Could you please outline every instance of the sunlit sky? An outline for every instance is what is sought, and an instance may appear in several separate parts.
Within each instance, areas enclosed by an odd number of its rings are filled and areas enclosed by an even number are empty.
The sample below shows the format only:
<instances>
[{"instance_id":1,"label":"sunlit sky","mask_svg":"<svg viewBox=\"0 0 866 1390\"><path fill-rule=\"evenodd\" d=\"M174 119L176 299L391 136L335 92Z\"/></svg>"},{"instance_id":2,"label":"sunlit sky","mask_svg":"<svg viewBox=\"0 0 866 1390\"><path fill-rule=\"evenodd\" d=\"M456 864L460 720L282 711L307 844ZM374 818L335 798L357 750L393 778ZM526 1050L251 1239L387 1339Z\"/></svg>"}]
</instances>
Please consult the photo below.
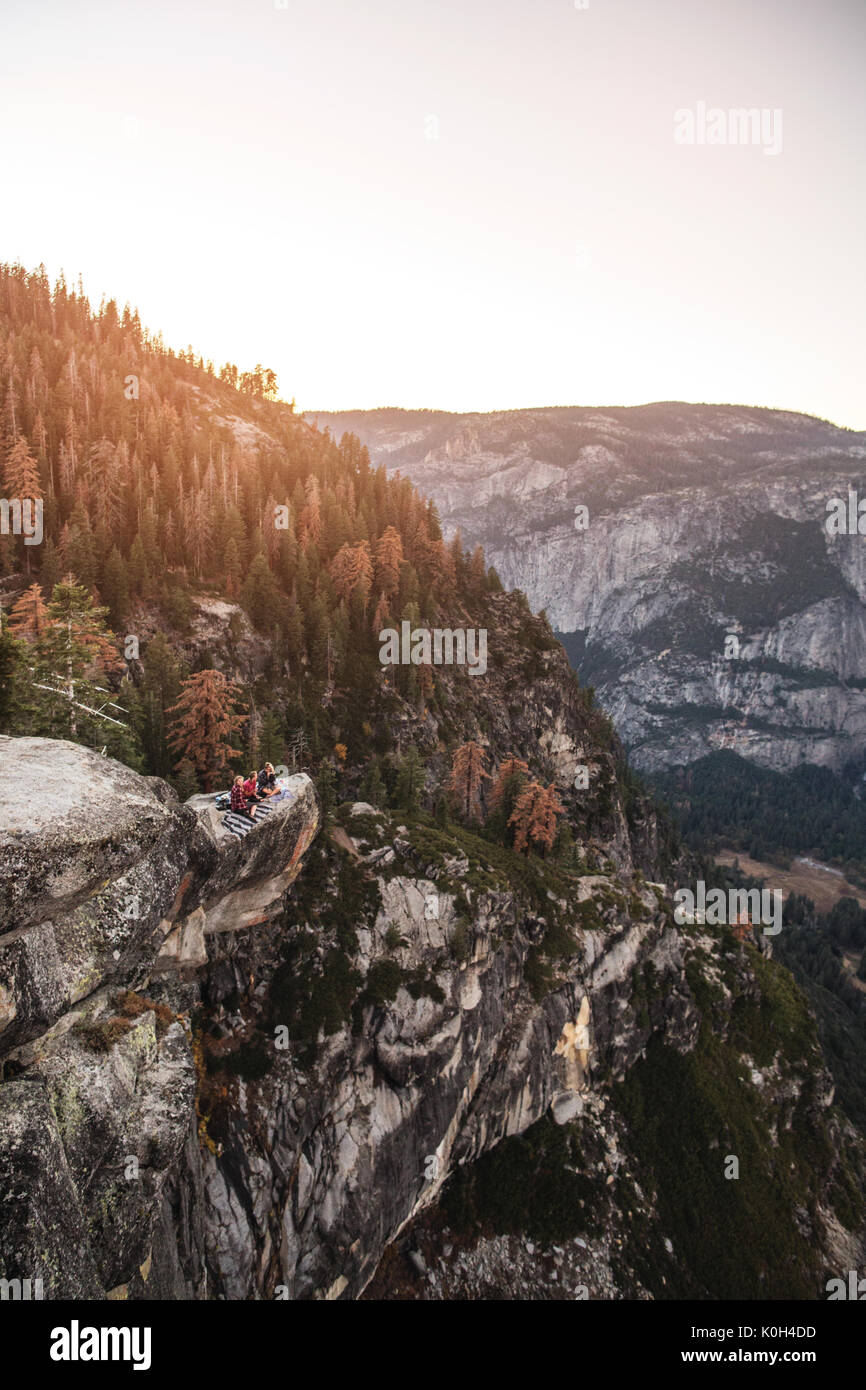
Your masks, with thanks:
<instances>
[{"instance_id":1,"label":"sunlit sky","mask_svg":"<svg viewBox=\"0 0 866 1390\"><path fill-rule=\"evenodd\" d=\"M136 306L150 328L217 361L271 365L301 410L391 406L476 410L564 404L632 404L661 399L738 402L806 411L866 429L866 191L866 0L588 0L405 0L107 0L0 0L0 120L3 132L0 258L78 276L95 303L104 292ZM759 145L681 145L674 140L675 110L720 107L782 109L782 152L768 156Z\"/></svg>"}]
</instances>

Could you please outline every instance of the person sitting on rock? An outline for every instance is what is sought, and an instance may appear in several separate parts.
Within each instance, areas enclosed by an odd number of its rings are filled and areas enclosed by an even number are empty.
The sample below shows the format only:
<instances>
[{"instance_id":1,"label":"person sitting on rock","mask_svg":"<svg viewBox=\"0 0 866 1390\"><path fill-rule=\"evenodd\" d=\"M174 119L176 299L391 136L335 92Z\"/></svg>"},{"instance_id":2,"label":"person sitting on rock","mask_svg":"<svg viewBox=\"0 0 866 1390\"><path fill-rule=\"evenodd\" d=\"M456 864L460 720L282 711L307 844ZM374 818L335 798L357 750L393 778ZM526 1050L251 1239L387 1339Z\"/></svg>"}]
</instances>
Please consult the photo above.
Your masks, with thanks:
<instances>
[{"instance_id":1,"label":"person sitting on rock","mask_svg":"<svg viewBox=\"0 0 866 1390\"><path fill-rule=\"evenodd\" d=\"M250 820L254 820L256 812L255 805L251 809L248 804L244 789L244 779L240 774L235 777L231 792L230 802L231 810L234 814L242 816Z\"/></svg>"},{"instance_id":2,"label":"person sitting on rock","mask_svg":"<svg viewBox=\"0 0 866 1390\"><path fill-rule=\"evenodd\" d=\"M274 768L269 761L265 766L258 774L257 785L259 798L270 797L278 794L279 790Z\"/></svg>"},{"instance_id":3,"label":"person sitting on rock","mask_svg":"<svg viewBox=\"0 0 866 1390\"><path fill-rule=\"evenodd\" d=\"M254 805L265 798L258 793L258 785L257 774L254 769L248 776L247 780L243 782L243 790L245 798L249 804Z\"/></svg>"}]
</instances>

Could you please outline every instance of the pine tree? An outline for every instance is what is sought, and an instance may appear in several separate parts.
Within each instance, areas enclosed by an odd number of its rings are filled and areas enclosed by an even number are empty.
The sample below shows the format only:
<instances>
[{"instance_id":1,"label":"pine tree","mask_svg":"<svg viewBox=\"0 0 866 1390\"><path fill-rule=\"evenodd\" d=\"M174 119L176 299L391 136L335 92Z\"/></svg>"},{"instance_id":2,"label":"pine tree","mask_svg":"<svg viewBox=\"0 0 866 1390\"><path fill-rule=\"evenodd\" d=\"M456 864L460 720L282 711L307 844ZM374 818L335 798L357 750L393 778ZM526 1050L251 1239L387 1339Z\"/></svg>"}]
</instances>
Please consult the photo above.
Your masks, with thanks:
<instances>
[{"instance_id":1,"label":"pine tree","mask_svg":"<svg viewBox=\"0 0 866 1390\"><path fill-rule=\"evenodd\" d=\"M55 586L59 581L63 572L62 558L53 540L49 536L41 548L40 583L44 594L51 595Z\"/></svg>"},{"instance_id":2,"label":"pine tree","mask_svg":"<svg viewBox=\"0 0 866 1390\"><path fill-rule=\"evenodd\" d=\"M242 601L256 627L261 631L269 631L277 625L280 618L282 603L276 582L264 553L259 553L253 560L241 594Z\"/></svg>"},{"instance_id":3,"label":"pine tree","mask_svg":"<svg viewBox=\"0 0 866 1390\"><path fill-rule=\"evenodd\" d=\"M427 703L433 695L434 685L432 666L423 662L417 669L419 698L421 703L421 709L422 717L426 710Z\"/></svg>"},{"instance_id":4,"label":"pine tree","mask_svg":"<svg viewBox=\"0 0 866 1390\"><path fill-rule=\"evenodd\" d=\"M144 544L141 534L137 533L135 537L130 550L128 566L128 581L130 594L140 597L148 596L150 589L150 576Z\"/></svg>"},{"instance_id":5,"label":"pine tree","mask_svg":"<svg viewBox=\"0 0 866 1390\"><path fill-rule=\"evenodd\" d=\"M278 714L273 711L267 711L262 720L257 742L256 759L258 768L269 762L276 766L282 764L286 756L286 742L282 722Z\"/></svg>"},{"instance_id":6,"label":"pine tree","mask_svg":"<svg viewBox=\"0 0 866 1390\"><path fill-rule=\"evenodd\" d=\"M382 809L387 803L387 791L381 774L381 770L378 760L373 760L369 765L361 789L361 796L363 800L377 808Z\"/></svg>"},{"instance_id":7,"label":"pine tree","mask_svg":"<svg viewBox=\"0 0 866 1390\"><path fill-rule=\"evenodd\" d=\"M304 653L304 629L298 605L295 601L290 600L285 611L284 620L284 634L285 648L289 669L288 674L296 678L300 677Z\"/></svg>"},{"instance_id":8,"label":"pine tree","mask_svg":"<svg viewBox=\"0 0 866 1390\"><path fill-rule=\"evenodd\" d=\"M139 732L150 772L167 778L170 774L172 765L167 742L167 712L178 698L183 671L163 633L158 631L147 646L143 661L143 676L139 709Z\"/></svg>"},{"instance_id":9,"label":"pine tree","mask_svg":"<svg viewBox=\"0 0 866 1390\"><path fill-rule=\"evenodd\" d=\"M489 775L484 769L485 751L473 740L457 748L453 756L451 775L448 788L454 795L463 819L469 821L482 821L481 795L483 780L489 779Z\"/></svg>"},{"instance_id":10,"label":"pine tree","mask_svg":"<svg viewBox=\"0 0 866 1390\"><path fill-rule=\"evenodd\" d=\"M171 577L161 593L161 604L166 620L173 629L183 634L188 633L191 625L192 607L187 590Z\"/></svg>"},{"instance_id":11,"label":"pine tree","mask_svg":"<svg viewBox=\"0 0 866 1390\"><path fill-rule=\"evenodd\" d=\"M48 609L43 599L41 586L33 583L21 596L12 607L9 618L9 624L16 637L36 639L42 636L48 625L49 620Z\"/></svg>"},{"instance_id":12,"label":"pine tree","mask_svg":"<svg viewBox=\"0 0 866 1390\"><path fill-rule=\"evenodd\" d=\"M434 558L432 568L437 591L443 604L447 606L453 601L456 595L458 586L457 573L452 551L444 545L443 541L439 539L432 548Z\"/></svg>"},{"instance_id":13,"label":"pine tree","mask_svg":"<svg viewBox=\"0 0 866 1390\"><path fill-rule=\"evenodd\" d=\"M389 525L375 545L375 574L377 589L384 595L389 598L396 594L399 587L401 566L404 558L402 541L399 533L393 525Z\"/></svg>"},{"instance_id":14,"label":"pine tree","mask_svg":"<svg viewBox=\"0 0 866 1390\"><path fill-rule=\"evenodd\" d=\"M527 763L510 753L499 767L490 794L489 803L491 810L502 810L508 820L518 796L529 777L529 769Z\"/></svg>"},{"instance_id":15,"label":"pine tree","mask_svg":"<svg viewBox=\"0 0 866 1390\"><path fill-rule=\"evenodd\" d=\"M290 737L288 750L293 772L298 772L309 758L311 750L304 728L300 728Z\"/></svg>"},{"instance_id":16,"label":"pine tree","mask_svg":"<svg viewBox=\"0 0 866 1390\"><path fill-rule=\"evenodd\" d=\"M306 646L311 674L318 680L325 680L327 676L329 626L327 608L323 597L319 595L313 601L306 615Z\"/></svg>"},{"instance_id":17,"label":"pine tree","mask_svg":"<svg viewBox=\"0 0 866 1390\"><path fill-rule=\"evenodd\" d=\"M240 581L241 567L237 543L234 537L230 537L225 547L223 564L226 592L230 598L236 598L240 590ZM253 599L254 604L258 602L257 594Z\"/></svg>"},{"instance_id":18,"label":"pine tree","mask_svg":"<svg viewBox=\"0 0 866 1390\"><path fill-rule=\"evenodd\" d=\"M29 499L30 508L36 503L41 503L43 495L37 463L30 453L27 443L23 436L19 436L8 451L4 473L5 486L7 499L16 499L24 507L25 499ZM31 570L31 546L24 544L22 539L26 571L29 576ZM36 521L31 510L31 525Z\"/></svg>"},{"instance_id":19,"label":"pine tree","mask_svg":"<svg viewBox=\"0 0 866 1390\"><path fill-rule=\"evenodd\" d=\"M7 498L41 500L43 495L37 462L31 455L26 441L23 436L19 436L8 451L4 472L4 481Z\"/></svg>"},{"instance_id":20,"label":"pine tree","mask_svg":"<svg viewBox=\"0 0 866 1390\"><path fill-rule=\"evenodd\" d=\"M412 564L405 562L401 568L401 580L398 601L398 610L406 614L410 606L417 607L420 597L420 581L416 570Z\"/></svg>"},{"instance_id":21,"label":"pine tree","mask_svg":"<svg viewBox=\"0 0 866 1390\"><path fill-rule=\"evenodd\" d=\"M326 828L332 821L336 799L335 790L336 780L334 768L330 761L324 760L321 765L315 780L315 784L320 804L321 822L321 829Z\"/></svg>"},{"instance_id":22,"label":"pine tree","mask_svg":"<svg viewBox=\"0 0 866 1390\"><path fill-rule=\"evenodd\" d=\"M0 609L0 732L7 734L25 733L27 712L26 693L29 685L26 662L26 650L23 642L14 636Z\"/></svg>"},{"instance_id":23,"label":"pine tree","mask_svg":"<svg viewBox=\"0 0 866 1390\"><path fill-rule=\"evenodd\" d=\"M554 785L545 788L533 780L520 795L508 823L515 827L514 849L519 853L529 853L530 843L539 848L542 856L552 848L556 835L556 816L564 811Z\"/></svg>"},{"instance_id":24,"label":"pine tree","mask_svg":"<svg viewBox=\"0 0 866 1390\"><path fill-rule=\"evenodd\" d=\"M366 540L354 546L344 545L340 548L331 564L330 572L337 593L340 598L347 600L358 592L363 605L368 600L373 576L373 568L369 544Z\"/></svg>"},{"instance_id":25,"label":"pine tree","mask_svg":"<svg viewBox=\"0 0 866 1390\"><path fill-rule=\"evenodd\" d=\"M424 789L426 770L417 748L413 746L408 750L399 767L395 792L396 808L410 815L417 813Z\"/></svg>"},{"instance_id":26,"label":"pine tree","mask_svg":"<svg viewBox=\"0 0 866 1390\"><path fill-rule=\"evenodd\" d=\"M473 596L481 597L487 589L487 578L483 548L478 544L473 551L468 569L468 581Z\"/></svg>"},{"instance_id":27,"label":"pine tree","mask_svg":"<svg viewBox=\"0 0 866 1390\"><path fill-rule=\"evenodd\" d=\"M90 587L96 580L97 557L92 529L86 508L79 501L70 519L66 550L66 559L70 570L85 587Z\"/></svg>"},{"instance_id":28,"label":"pine tree","mask_svg":"<svg viewBox=\"0 0 866 1390\"><path fill-rule=\"evenodd\" d=\"M112 548L104 567L102 587L103 595L108 608L111 625L116 630L120 630L126 617L129 599L129 588L126 565L116 544Z\"/></svg>"},{"instance_id":29,"label":"pine tree","mask_svg":"<svg viewBox=\"0 0 866 1390\"><path fill-rule=\"evenodd\" d=\"M465 580L466 564L461 533L459 528L448 547L449 554L454 568L455 579L458 589L462 589Z\"/></svg>"},{"instance_id":30,"label":"pine tree","mask_svg":"<svg viewBox=\"0 0 866 1390\"><path fill-rule=\"evenodd\" d=\"M392 626L391 622L389 602L386 596L383 592L379 597L375 610L371 626L371 632L378 642L380 632Z\"/></svg>"},{"instance_id":31,"label":"pine tree","mask_svg":"<svg viewBox=\"0 0 866 1390\"><path fill-rule=\"evenodd\" d=\"M180 801L184 801L199 793L201 789L194 766L188 759L183 759L178 766L177 772L172 781Z\"/></svg>"},{"instance_id":32,"label":"pine tree","mask_svg":"<svg viewBox=\"0 0 866 1390\"><path fill-rule=\"evenodd\" d=\"M223 773L231 760L240 756L241 751L233 746L230 740L247 718L241 711L240 688L218 670L208 669L196 673L182 682L180 698L167 712L174 717L169 745L178 756L177 770L185 760L191 764L200 778L206 791L211 791L217 776Z\"/></svg>"},{"instance_id":33,"label":"pine tree","mask_svg":"<svg viewBox=\"0 0 866 1390\"><path fill-rule=\"evenodd\" d=\"M300 514L300 521L301 539L305 546L318 546L322 535L322 527L319 484L315 477L309 477L306 482L304 493L306 497L306 503L303 507Z\"/></svg>"},{"instance_id":34,"label":"pine tree","mask_svg":"<svg viewBox=\"0 0 866 1390\"><path fill-rule=\"evenodd\" d=\"M125 718L126 712L107 683L123 669L112 633L105 627L106 608L96 607L90 594L69 574L56 585L48 609L48 624L33 646L33 684L36 733L68 738L92 747L105 748L113 755L136 766L140 760L137 741Z\"/></svg>"}]
</instances>

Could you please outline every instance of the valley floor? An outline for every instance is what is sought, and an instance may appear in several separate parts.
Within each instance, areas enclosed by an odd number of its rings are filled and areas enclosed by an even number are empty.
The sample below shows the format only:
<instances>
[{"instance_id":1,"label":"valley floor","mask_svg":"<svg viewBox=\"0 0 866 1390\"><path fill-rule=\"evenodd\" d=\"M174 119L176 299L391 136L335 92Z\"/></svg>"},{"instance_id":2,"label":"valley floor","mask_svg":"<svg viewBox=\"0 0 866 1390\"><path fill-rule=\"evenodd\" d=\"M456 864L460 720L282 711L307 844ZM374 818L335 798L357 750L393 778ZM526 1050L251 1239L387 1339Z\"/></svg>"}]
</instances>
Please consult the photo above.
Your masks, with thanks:
<instances>
[{"instance_id":1,"label":"valley floor","mask_svg":"<svg viewBox=\"0 0 866 1390\"><path fill-rule=\"evenodd\" d=\"M861 906L866 906L866 893L852 885L837 871L816 861L799 858L792 860L790 869L786 870L767 862L759 861L740 851L718 850L712 855L721 866L732 866L736 860L742 872L750 877L766 880L768 887L780 889L786 898L791 892L810 897L820 913L828 913L842 896L854 897Z\"/></svg>"}]
</instances>

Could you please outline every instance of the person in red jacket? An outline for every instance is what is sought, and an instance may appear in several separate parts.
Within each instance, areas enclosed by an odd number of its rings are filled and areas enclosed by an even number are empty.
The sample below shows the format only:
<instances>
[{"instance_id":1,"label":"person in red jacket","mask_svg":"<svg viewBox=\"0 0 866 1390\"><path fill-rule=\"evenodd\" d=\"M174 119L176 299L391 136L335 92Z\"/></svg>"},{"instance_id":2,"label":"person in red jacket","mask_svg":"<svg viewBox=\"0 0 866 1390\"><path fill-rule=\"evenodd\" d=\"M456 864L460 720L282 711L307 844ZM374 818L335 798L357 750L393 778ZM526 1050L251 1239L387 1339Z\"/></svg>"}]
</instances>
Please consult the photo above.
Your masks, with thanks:
<instances>
[{"instance_id":1,"label":"person in red jacket","mask_svg":"<svg viewBox=\"0 0 866 1390\"><path fill-rule=\"evenodd\" d=\"M255 806L250 809L244 792L244 778L240 775L236 775L231 789L230 800L231 812L251 820L255 820Z\"/></svg>"},{"instance_id":2,"label":"person in red jacket","mask_svg":"<svg viewBox=\"0 0 866 1390\"><path fill-rule=\"evenodd\" d=\"M252 805L256 804L264 798L258 794L257 785L257 775L256 771L252 771L243 783L243 789L244 795L248 803Z\"/></svg>"}]
</instances>

